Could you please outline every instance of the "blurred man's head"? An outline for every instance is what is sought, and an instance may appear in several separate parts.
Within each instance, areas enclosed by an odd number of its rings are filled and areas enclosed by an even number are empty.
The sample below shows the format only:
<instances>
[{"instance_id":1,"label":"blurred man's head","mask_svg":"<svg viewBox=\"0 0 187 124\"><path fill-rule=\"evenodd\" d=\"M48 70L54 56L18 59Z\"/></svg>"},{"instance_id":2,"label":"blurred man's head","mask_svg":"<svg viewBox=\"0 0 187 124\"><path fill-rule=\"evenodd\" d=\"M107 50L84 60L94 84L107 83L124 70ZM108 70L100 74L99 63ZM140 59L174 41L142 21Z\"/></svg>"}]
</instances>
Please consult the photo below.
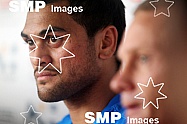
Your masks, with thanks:
<instances>
[{"instance_id":1,"label":"blurred man's head","mask_svg":"<svg viewBox=\"0 0 187 124\"><path fill-rule=\"evenodd\" d=\"M187 16L186 18L187 10L187 2L184 0L176 0L174 5L170 8L170 12L171 16L169 18L163 15L158 16L154 18L154 9L148 1L144 2L136 11L134 20L132 24L127 33L126 37L122 43L118 51L119 60L122 62L121 67L118 73L114 77L111 83L112 89L117 92L121 92L122 102L123 106L127 108L126 115L131 117L140 118L156 118L158 117L160 121L160 124L181 124L185 123L186 116L187 112L187 106L186 108L187 101L186 97L187 97L187 31ZM133 98L142 91L140 89L136 83L141 83L147 85L148 81L151 76L155 85L162 83L165 84L160 92L166 95L169 98L162 100L158 100L159 108L157 109L151 103L143 110L143 100L140 100ZM142 90L145 91L139 96L145 98L145 104L148 104L151 100L156 106L156 98L162 97L164 96L158 93L160 87L149 87L147 88L142 86ZM158 11L165 9L167 10L168 4L165 4L161 3L156 4Z\"/></svg>"},{"instance_id":2,"label":"blurred man's head","mask_svg":"<svg viewBox=\"0 0 187 124\"><path fill-rule=\"evenodd\" d=\"M24 28L22 34L23 39L29 44L30 51L32 51L29 56L41 58L40 60L31 58L31 62L35 71L34 75L37 81L38 93L41 100L49 102L53 102L62 100L67 99L75 98L80 95L84 96L86 94L94 88L97 89L96 85L97 86L103 86L107 84L117 69L117 62L115 59L115 52L121 38L123 32L125 28L125 23L124 6L121 0L96 0L92 1L84 0L45 0L47 6L38 13L36 12L28 12L26 23ZM74 13L70 14L62 12L51 12L51 5L56 6L72 6L83 7L83 12L79 13ZM36 37L34 39L38 47L38 48L34 50L36 47L31 38L29 34L33 34L44 38L46 32L49 25L53 26L54 33L53 33L51 29L48 32L45 39L41 39ZM76 56L73 58L65 59L61 60L62 64L60 64L60 58L64 57L69 56L69 53L65 50L65 48ZM65 45L64 44L67 38L67 37L56 39L52 36L55 34L57 38L70 33L70 37ZM39 64L41 66L41 70L44 69L40 74L38 72L38 68ZM62 66L62 74L58 73L54 67L56 67L59 71ZM44 68L50 63L53 65L48 67L45 69ZM64 45L64 49L62 48Z\"/></svg>"}]
</instances>

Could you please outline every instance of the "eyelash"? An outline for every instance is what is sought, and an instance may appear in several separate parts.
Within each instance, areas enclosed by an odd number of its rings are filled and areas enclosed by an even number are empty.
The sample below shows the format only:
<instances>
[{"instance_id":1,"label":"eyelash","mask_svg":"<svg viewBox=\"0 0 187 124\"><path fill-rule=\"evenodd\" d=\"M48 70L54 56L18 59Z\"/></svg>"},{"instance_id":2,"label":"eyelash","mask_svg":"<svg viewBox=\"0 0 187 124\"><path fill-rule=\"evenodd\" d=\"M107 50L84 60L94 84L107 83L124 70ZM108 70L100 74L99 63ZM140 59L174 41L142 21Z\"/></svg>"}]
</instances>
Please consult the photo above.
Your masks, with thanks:
<instances>
[{"instance_id":1,"label":"eyelash","mask_svg":"<svg viewBox=\"0 0 187 124\"><path fill-rule=\"evenodd\" d=\"M48 36L47 39L48 43L50 44L51 41L53 45L54 44L57 42L59 41L57 40L63 40L63 38L60 38L56 39L56 38L52 36ZM54 41L53 42L53 40L54 40Z\"/></svg>"},{"instance_id":2,"label":"eyelash","mask_svg":"<svg viewBox=\"0 0 187 124\"><path fill-rule=\"evenodd\" d=\"M33 40L29 40L31 39L25 41L29 46L33 46L34 44ZM30 42L32 42L32 45L30 45Z\"/></svg>"},{"instance_id":3,"label":"eyelash","mask_svg":"<svg viewBox=\"0 0 187 124\"><path fill-rule=\"evenodd\" d=\"M46 39L49 40L48 43L51 41L53 42L52 40L55 40L56 43L57 40L63 40L63 37L62 38L59 38L57 39L54 37L53 36L47 36ZM30 39L24 41L30 46L33 46L34 45L34 41ZM30 43L33 43L30 45ZM51 39L53 39L51 40Z\"/></svg>"}]
</instances>

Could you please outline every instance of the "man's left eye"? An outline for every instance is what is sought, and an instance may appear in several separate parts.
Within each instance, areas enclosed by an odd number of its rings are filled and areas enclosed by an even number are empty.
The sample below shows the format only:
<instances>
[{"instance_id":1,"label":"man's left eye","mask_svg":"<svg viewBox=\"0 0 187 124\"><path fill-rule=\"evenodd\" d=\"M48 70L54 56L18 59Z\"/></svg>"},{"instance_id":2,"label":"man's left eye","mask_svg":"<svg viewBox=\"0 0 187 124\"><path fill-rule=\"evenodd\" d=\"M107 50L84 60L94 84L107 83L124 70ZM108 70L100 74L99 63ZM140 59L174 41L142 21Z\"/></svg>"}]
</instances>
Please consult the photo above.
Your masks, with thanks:
<instances>
[{"instance_id":1,"label":"man's left eye","mask_svg":"<svg viewBox=\"0 0 187 124\"><path fill-rule=\"evenodd\" d=\"M48 42L53 44L57 42L59 40L54 38L55 37L50 37L49 39L50 41Z\"/></svg>"}]
</instances>

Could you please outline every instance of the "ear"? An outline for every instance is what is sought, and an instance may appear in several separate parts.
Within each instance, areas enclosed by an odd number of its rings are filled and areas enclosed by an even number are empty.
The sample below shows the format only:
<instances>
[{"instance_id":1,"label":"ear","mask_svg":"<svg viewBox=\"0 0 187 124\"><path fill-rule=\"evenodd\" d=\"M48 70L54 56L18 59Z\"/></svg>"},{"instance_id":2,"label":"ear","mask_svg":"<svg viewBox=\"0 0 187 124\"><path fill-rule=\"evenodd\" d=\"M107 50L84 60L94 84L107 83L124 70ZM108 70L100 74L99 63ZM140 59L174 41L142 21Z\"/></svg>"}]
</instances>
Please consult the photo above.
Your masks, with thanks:
<instances>
[{"instance_id":1,"label":"ear","mask_svg":"<svg viewBox=\"0 0 187 124\"><path fill-rule=\"evenodd\" d=\"M107 59L112 57L116 50L118 35L118 33L116 27L112 26L107 26L107 27L103 29L101 33L102 33L102 38L100 43L99 52L99 58L103 59Z\"/></svg>"}]
</instances>

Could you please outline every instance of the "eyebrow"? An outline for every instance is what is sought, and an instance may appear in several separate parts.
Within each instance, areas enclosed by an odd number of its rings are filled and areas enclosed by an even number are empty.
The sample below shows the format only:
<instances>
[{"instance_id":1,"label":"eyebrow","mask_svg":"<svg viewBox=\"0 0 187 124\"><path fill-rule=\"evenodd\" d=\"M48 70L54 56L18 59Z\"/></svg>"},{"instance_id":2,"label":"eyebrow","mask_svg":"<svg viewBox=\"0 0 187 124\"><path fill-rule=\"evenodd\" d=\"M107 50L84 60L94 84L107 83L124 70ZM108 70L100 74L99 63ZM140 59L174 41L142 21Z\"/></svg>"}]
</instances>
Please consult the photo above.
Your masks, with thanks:
<instances>
[{"instance_id":1,"label":"eyebrow","mask_svg":"<svg viewBox=\"0 0 187 124\"><path fill-rule=\"evenodd\" d=\"M62 28L58 27L52 27L54 32L58 31L62 32L66 32L66 30ZM45 35L47 30L48 30L48 33L51 33L52 31L53 30L44 29L43 30L39 32L39 36ZM28 39L30 37L26 34L22 32L24 31L21 32L21 37L24 37Z\"/></svg>"}]
</instances>

